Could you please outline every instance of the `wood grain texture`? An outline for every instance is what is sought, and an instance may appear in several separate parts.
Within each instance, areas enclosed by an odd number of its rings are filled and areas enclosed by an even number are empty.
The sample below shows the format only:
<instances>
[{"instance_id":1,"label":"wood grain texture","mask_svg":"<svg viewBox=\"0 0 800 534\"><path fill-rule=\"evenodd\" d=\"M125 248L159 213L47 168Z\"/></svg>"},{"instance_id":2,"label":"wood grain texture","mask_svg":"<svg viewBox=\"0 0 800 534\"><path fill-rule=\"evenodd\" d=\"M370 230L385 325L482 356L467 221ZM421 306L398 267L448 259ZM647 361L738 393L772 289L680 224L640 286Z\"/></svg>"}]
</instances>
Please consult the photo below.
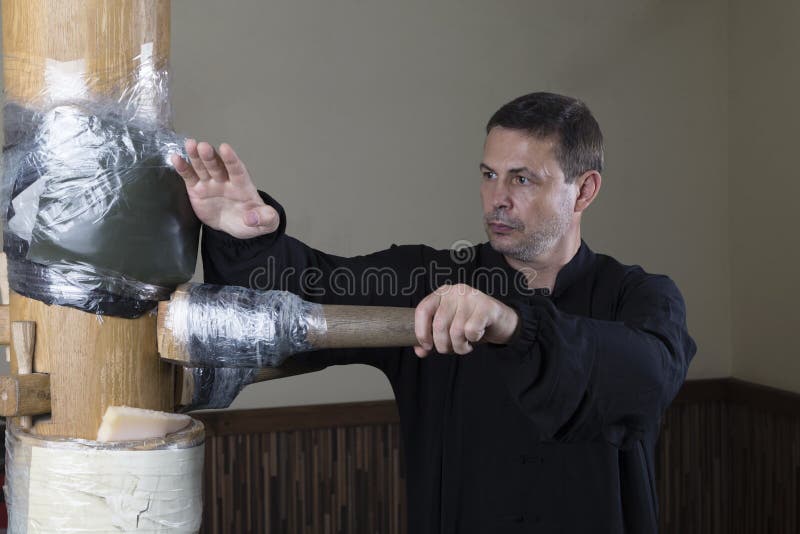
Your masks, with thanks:
<instances>
[{"instance_id":1,"label":"wood grain texture","mask_svg":"<svg viewBox=\"0 0 800 534\"><path fill-rule=\"evenodd\" d=\"M153 43L153 65L157 70L165 67L169 56L170 0L3 0L2 5L4 64L4 87L8 101L34 104L48 98L52 88L49 84L47 66L57 62L83 62L84 80L89 96L117 96L131 86L130 82L140 65L143 44Z\"/></svg>"},{"instance_id":2,"label":"wood grain texture","mask_svg":"<svg viewBox=\"0 0 800 534\"><path fill-rule=\"evenodd\" d=\"M6 346L10 344L11 338L10 311L8 305L0 305L0 345L4 345Z\"/></svg>"},{"instance_id":3,"label":"wood grain texture","mask_svg":"<svg viewBox=\"0 0 800 534\"><path fill-rule=\"evenodd\" d=\"M10 321L9 317L10 311L7 307L10 299L10 292L8 278L7 260L4 252L0 252L0 312L6 315L0 315L0 337L5 337L6 343L0 343L0 354L4 357L6 362L10 362L10 350L7 346L10 341Z\"/></svg>"},{"instance_id":4,"label":"wood grain texture","mask_svg":"<svg viewBox=\"0 0 800 534\"><path fill-rule=\"evenodd\" d=\"M17 372L18 376L24 376L33 372L34 345L36 334L36 324L31 321L14 321L11 325L13 350L16 356ZM30 429L32 425L32 420L30 415L20 415L18 422L19 426L24 429Z\"/></svg>"},{"instance_id":5,"label":"wood grain texture","mask_svg":"<svg viewBox=\"0 0 800 534\"><path fill-rule=\"evenodd\" d=\"M155 336L155 317L149 314L136 319L108 317L100 318L95 315L66 307L52 306L12 293L11 299L12 321L21 320L37 322L37 333L35 347L34 372L50 373L51 405L51 417L34 420L33 430L36 434L94 439L107 406L122 405L171 412L174 406L174 367L158 359ZM16 372L16 356L12 349L12 373Z\"/></svg>"},{"instance_id":6,"label":"wood grain texture","mask_svg":"<svg viewBox=\"0 0 800 534\"><path fill-rule=\"evenodd\" d=\"M204 494L204 518L201 532L218 534L241 533L400 534L406 532L405 491L398 424L352 426L207 437Z\"/></svg>"},{"instance_id":7,"label":"wood grain texture","mask_svg":"<svg viewBox=\"0 0 800 534\"><path fill-rule=\"evenodd\" d=\"M12 417L37 415L49 413L51 408L50 387L50 376L41 372L21 375L0 376L0 417Z\"/></svg>"},{"instance_id":8,"label":"wood grain texture","mask_svg":"<svg viewBox=\"0 0 800 534\"><path fill-rule=\"evenodd\" d=\"M160 358L167 361L180 365L189 365L191 358L185 343L180 342L174 334L169 316L170 310L169 306L171 301L163 301L158 303L157 312L157 347ZM188 298L187 285L180 285L171 295L171 300Z\"/></svg>"},{"instance_id":9,"label":"wood grain texture","mask_svg":"<svg viewBox=\"0 0 800 534\"><path fill-rule=\"evenodd\" d=\"M325 332L309 331L309 342L314 349L345 348L407 347L416 344L417 340L414 331L414 308L370 306L322 305L327 327Z\"/></svg>"},{"instance_id":10,"label":"wood grain texture","mask_svg":"<svg viewBox=\"0 0 800 534\"><path fill-rule=\"evenodd\" d=\"M7 260L5 252L0 252L0 305L9 305L10 292L8 278Z\"/></svg>"},{"instance_id":11,"label":"wood grain texture","mask_svg":"<svg viewBox=\"0 0 800 534\"><path fill-rule=\"evenodd\" d=\"M665 415L658 450L658 487L661 515L661 532L680 534L732 534L800 533L800 395L735 379L688 381Z\"/></svg>"},{"instance_id":12,"label":"wood grain texture","mask_svg":"<svg viewBox=\"0 0 800 534\"><path fill-rule=\"evenodd\" d=\"M112 100L136 98L146 112L151 113L147 103L158 101L164 89L153 81L152 71L165 68L169 53L170 0L4 0L2 4L5 90L7 100L33 109L54 96L63 97L63 80L58 73L70 62L68 69L76 76L68 86L74 91L76 85L85 88L85 97ZM172 366L161 362L157 357L155 316L148 315L134 320L98 316L69 308L53 306L12 294L10 298L10 321L33 321L37 328L33 371L50 374L51 416L35 418L32 432L43 435L94 439L103 413L110 404L171 411L174 406L174 374ZM12 373L17 371L16 355L12 349ZM137 83L138 76L143 76L144 83Z\"/></svg>"},{"instance_id":13,"label":"wood grain texture","mask_svg":"<svg viewBox=\"0 0 800 534\"><path fill-rule=\"evenodd\" d=\"M207 424L204 534L294 532L328 534L343 532L405 533L405 490L400 458L398 415L393 401L199 413L195 415ZM656 455L661 534L782 534L800 531L800 395L730 379L688 381L665 415Z\"/></svg>"}]
</instances>

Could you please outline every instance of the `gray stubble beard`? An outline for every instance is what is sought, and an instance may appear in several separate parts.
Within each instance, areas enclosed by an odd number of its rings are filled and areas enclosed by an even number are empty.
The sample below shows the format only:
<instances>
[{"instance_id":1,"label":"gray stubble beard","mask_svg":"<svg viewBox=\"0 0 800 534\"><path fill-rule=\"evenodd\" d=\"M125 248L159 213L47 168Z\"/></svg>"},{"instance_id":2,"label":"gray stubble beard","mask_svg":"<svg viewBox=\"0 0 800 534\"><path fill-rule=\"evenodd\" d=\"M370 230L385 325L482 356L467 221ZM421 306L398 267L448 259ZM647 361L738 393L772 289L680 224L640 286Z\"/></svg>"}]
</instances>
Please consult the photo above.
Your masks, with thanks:
<instances>
[{"instance_id":1,"label":"gray stubble beard","mask_svg":"<svg viewBox=\"0 0 800 534\"><path fill-rule=\"evenodd\" d=\"M492 247L497 252L522 262L529 262L544 255L552 249L555 245L565 234L570 226L571 212L568 196L563 203L558 213L546 221L543 226L530 234L526 233L523 241L520 245L503 247L492 242L491 234L487 226L486 230ZM525 231L521 221L505 219L496 211L485 218L485 222L489 220L508 220L515 229Z\"/></svg>"}]
</instances>

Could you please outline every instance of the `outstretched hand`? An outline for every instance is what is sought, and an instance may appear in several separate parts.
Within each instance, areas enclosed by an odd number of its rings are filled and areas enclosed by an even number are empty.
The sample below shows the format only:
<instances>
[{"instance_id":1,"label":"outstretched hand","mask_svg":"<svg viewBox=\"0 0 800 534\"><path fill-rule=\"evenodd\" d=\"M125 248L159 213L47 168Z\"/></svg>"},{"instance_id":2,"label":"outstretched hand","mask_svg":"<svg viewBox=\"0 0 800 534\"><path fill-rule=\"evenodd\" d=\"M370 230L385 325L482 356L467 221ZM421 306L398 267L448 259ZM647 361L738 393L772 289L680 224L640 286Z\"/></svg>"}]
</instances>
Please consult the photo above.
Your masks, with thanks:
<instances>
[{"instance_id":1,"label":"outstretched hand","mask_svg":"<svg viewBox=\"0 0 800 534\"><path fill-rule=\"evenodd\" d=\"M463 355L472 351L474 342L485 342L505 344L513 337L519 323L519 318L515 310L494 298L474 288L464 284L442 286L427 296L417 305L415 313L415 332L418 342L414 349L418 357L425 357L435 347L440 354L455 353Z\"/></svg>"},{"instance_id":2,"label":"outstretched hand","mask_svg":"<svg viewBox=\"0 0 800 534\"><path fill-rule=\"evenodd\" d=\"M252 238L275 231L279 227L280 217L276 210L263 202L244 164L230 145L223 143L218 152L208 143L188 139L185 146L190 162L176 155L171 158L172 164L184 180L192 207L199 220L205 225L240 239Z\"/></svg>"}]
</instances>

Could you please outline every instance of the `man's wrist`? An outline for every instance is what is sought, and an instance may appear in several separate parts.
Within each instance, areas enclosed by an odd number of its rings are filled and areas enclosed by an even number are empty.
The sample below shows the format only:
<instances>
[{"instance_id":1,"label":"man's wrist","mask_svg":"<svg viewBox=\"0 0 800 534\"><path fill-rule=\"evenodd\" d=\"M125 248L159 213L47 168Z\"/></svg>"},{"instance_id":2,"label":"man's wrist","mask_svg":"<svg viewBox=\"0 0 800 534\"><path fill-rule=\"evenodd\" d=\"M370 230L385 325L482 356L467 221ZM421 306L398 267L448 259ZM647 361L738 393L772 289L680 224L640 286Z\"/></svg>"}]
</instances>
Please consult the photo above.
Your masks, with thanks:
<instances>
[{"instance_id":1,"label":"man's wrist","mask_svg":"<svg viewBox=\"0 0 800 534\"><path fill-rule=\"evenodd\" d=\"M503 345L511 343L518 335L521 329L521 318L515 309L505 304L501 303L503 310L500 321L503 329L501 331L505 334L500 338L504 340L497 343Z\"/></svg>"}]
</instances>

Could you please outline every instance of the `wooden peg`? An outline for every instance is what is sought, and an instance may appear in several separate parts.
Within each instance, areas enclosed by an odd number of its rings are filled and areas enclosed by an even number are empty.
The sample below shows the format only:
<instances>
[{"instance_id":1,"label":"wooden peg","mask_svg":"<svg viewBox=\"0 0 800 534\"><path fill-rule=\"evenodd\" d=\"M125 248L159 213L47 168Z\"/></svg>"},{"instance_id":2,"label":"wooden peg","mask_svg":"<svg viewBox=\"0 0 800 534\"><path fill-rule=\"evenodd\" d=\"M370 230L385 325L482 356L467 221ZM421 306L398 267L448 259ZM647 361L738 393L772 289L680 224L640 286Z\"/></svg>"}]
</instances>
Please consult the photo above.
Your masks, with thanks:
<instances>
[{"instance_id":1,"label":"wooden peg","mask_svg":"<svg viewBox=\"0 0 800 534\"><path fill-rule=\"evenodd\" d=\"M9 345L11 336L10 327L10 311L8 305L0 305L0 345L6 346Z\"/></svg>"},{"instance_id":2,"label":"wooden peg","mask_svg":"<svg viewBox=\"0 0 800 534\"><path fill-rule=\"evenodd\" d=\"M0 377L0 416L9 417L31 416L49 413L51 409L50 378L48 374L42 373L26 374Z\"/></svg>"},{"instance_id":3,"label":"wooden peg","mask_svg":"<svg viewBox=\"0 0 800 534\"><path fill-rule=\"evenodd\" d=\"M10 297L10 292L8 280L7 261L6 254L0 251L0 304L9 305Z\"/></svg>"},{"instance_id":4,"label":"wooden peg","mask_svg":"<svg viewBox=\"0 0 800 534\"><path fill-rule=\"evenodd\" d=\"M17 360L18 375L32 374L33 370L33 364L36 326L34 322L30 321L14 321L11 325L12 337L13 345ZM20 426L25 429L31 429L32 420L30 416L22 416L20 419Z\"/></svg>"},{"instance_id":5,"label":"wooden peg","mask_svg":"<svg viewBox=\"0 0 800 534\"><path fill-rule=\"evenodd\" d=\"M10 362L10 350L7 346L10 341L10 336L9 313L8 305L10 301L10 290L8 281L7 260L5 252L0 252L0 303L4 309L0 309L0 345L4 345L0 349L0 353L5 353L5 358L6 362Z\"/></svg>"}]
</instances>

